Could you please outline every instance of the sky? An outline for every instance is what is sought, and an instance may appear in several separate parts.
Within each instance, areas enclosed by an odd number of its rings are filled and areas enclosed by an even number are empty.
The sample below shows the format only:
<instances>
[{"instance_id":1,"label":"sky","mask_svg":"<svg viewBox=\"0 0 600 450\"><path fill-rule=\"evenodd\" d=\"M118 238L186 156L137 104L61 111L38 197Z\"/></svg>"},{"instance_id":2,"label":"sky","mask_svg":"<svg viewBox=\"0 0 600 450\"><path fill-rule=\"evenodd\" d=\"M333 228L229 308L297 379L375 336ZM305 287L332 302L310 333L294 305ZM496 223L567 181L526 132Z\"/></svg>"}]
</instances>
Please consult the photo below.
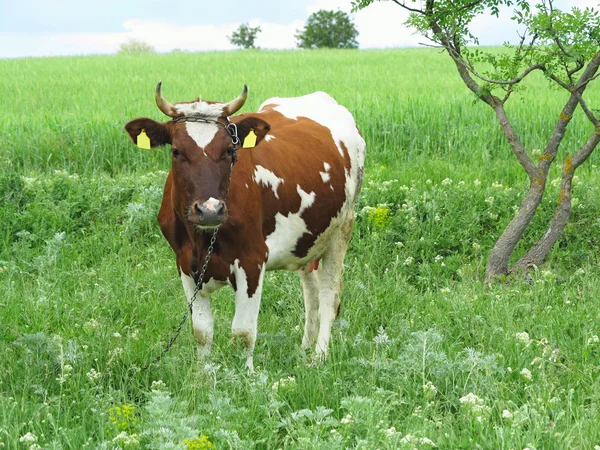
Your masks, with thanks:
<instances>
[{"instance_id":1,"label":"sky","mask_svg":"<svg viewBox=\"0 0 600 450\"><path fill-rule=\"evenodd\" d=\"M258 35L256 45L266 49L290 49L296 47L295 33L302 29L309 15L321 9L351 11L351 0L178 0L170 2L160 0L0 0L0 58L116 53L123 42L134 39L149 43L159 52L168 52L175 49L193 51L234 50L227 38L243 21L253 26L260 25L262 32ZM368 7L351 15L359 32L359 48L416 47L425 40L403 25L408 16L404 10L389 0L376 1ZM490 16L477 18L471 30L480 37L481 45L500 45L505 41L517 42L518 37L507 13L500 20ZM556 0L555 4L564 9L574 6L598 8L600 0Z\"/></svg>"}]
</instances>

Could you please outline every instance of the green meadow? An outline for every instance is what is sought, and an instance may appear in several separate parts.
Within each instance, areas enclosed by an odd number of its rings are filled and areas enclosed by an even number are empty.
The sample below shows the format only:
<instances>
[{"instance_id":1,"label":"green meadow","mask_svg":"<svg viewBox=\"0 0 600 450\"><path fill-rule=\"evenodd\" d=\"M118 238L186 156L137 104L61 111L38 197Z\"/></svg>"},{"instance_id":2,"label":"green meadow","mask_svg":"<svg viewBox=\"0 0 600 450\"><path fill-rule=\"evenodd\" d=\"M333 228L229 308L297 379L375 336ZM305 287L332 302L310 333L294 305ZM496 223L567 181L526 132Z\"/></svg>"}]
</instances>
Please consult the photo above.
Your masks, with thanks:
<instances>
[{"instance_id":1,"label":"green meadow","mask_svg":"<svg viewBox=\"0 0 600 450\"><path fill-rule=\"evenodd\" d=\"M0 449L431 449L597 449L600 444L600 198L599 156L594 154L575 176L573 217L545 265L532 271L530 279L483 285L486 255L519 206L527 181L500 132L491 109L475 101L458 76L448 56L431 49L355 51L247 51L0 60ZM198 363L190 323L162 361L148 370L140 369L162 351L185 310L184 295L171 249L160 233L156 218L170 161L167 149L141 150L131 144L123 129L125 122L143 116L164 120L154 101L154 87L162 79L164 96L172 102L195 99L231 101L247 83L250 97L242 111L255 111L267 97L300 95L322 89L352 111L367 143L366 173L351 244L346 258L340 318L334 326L329 359L320 365L300 348L305 314L298 277L292 272L268 272L263 293L254 375L244 371L244 351L233 344L230 333L234 302L231 289L223 289L212 299L216 338L209 361ZM539 156L566 97L539 75L513 96L506 108L533 158ZM546 197L523 245L532 244L545 231L556 204L560 161L550 174ZM592 132L578 110L561 147L561 160ZM590 87L588 106L600 106L600 87Z\"/></svg>"}]
</instances>

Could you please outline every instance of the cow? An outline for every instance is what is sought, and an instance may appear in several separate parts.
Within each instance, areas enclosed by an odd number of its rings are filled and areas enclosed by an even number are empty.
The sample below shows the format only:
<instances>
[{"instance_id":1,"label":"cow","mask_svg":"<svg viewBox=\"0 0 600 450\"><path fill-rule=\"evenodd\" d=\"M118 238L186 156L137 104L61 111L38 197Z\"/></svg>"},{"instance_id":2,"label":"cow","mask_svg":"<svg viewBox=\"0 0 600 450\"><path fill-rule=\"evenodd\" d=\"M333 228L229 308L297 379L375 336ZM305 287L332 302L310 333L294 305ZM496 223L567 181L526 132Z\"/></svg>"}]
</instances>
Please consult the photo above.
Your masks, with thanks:
<instances>
[{"instance_id":1,"label":"cow","mask_svg":"<svg viewBox=\"0 0 600 450\"><path fill-rule=\"evenodd\" d=\"M350 112L323 91L293 98L270 98L261 105L258 112L233 116L245 103L248 91L246 84L238 97L227 103L198 100L173 104L163 97L159 81L155 95L157 107L172 120L162 123L146 118L137 118L126 124L125 129L134 143L147 148L171 145L171 161L158 218L161 231L175 253L177 266L188 302L198 290L191 309L194 336L197 341L199 358L205 358L209 354L213 339L213 321L210 302L211 293L226 285L232 286L235 293L235 310L232 326L233 338L246 344L246 369L253 372L253 353L256 341L259 309L265 272L271 270L291 270L299 272L305 305L305 323L302 346L306 350L314 345L317 358L326 358L332 325L339 312L342 270L354 218L354 205L362 184L365 154L365 143Z\"/></svg>"}]
</instances>

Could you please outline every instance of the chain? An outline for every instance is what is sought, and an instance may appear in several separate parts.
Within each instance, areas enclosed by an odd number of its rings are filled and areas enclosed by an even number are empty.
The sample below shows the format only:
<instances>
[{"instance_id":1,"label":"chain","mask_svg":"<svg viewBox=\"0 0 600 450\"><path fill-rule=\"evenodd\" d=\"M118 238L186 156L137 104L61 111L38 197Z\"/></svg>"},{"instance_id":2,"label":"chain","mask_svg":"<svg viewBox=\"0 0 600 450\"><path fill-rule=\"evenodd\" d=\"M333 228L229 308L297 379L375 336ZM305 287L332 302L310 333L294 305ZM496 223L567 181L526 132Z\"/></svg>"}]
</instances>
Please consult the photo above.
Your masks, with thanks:
<instances>
[{"instance_id":1,"label":"chain","mask_svg":"<svg viewBox=\"0 0 600 450\"><path fill-rule=\"evenodd\" d=\"M197 280L194 292L188 304L188 308L185 312L182 318L166 346L159 355L158 355L149 363L142 367L143 371L148 370L149 367L159 362L170 349L178 337L188 317L193 314L193 303L194 303L198 293L201 289L203 283L203 279L207 269L217 236L220 227L216 227L211 237L207 251L207 255L204 262ZM228 190L231 183L231 176L236 159L236 155L235 151L238 148L234 148L230 169ZM198 272L193 271L191 275L196 275ZM237 128L236 130L235 137L237 138ZM237 139L238 144L239 144L239 139Z\"/></svg>"}]
</instances>

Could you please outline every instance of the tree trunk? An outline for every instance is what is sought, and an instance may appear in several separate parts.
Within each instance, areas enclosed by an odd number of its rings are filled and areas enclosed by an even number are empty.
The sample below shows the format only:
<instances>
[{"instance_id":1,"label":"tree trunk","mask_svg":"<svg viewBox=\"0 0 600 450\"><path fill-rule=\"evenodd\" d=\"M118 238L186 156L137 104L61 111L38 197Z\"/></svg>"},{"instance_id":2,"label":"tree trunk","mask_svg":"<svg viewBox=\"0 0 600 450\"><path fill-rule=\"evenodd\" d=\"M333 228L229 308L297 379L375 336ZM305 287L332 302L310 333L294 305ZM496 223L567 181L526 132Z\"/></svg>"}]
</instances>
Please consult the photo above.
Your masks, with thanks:
<instances>
[{"instance_id":1,"label":"tree trunk","mask_svg":"<svg viewBox=\"0 0 600 450\"><path fill-rule=\"evenodd\" d=\"M537 209L542 200L544 191L544 185L539 183L539 180L534 180L531 184L518 212L499 238L490 253L486 267L485 278L486 282L490 281L495 277L501 275L507 275L509 272L508 266L509 260L514 250L534 216Z\"/></svg>"},{"instance_id":2,"label":"tree trunk","mask_svg":"<svg viewBox=\"0 0 600 450\"><path fill-rule=\"evenodd\" d=\"M600 127L596 127L596 130L583 146L573 155L568 156L563 165L561 179L561 187L556 211L551 221L549 228L539 241L512 267L511 272L518 271L524 271L528 269L533 265L538 266L544 261L547 255L560 237L569 219L572 208L572 181L576 170L592 153L600 141Z\"/></svg>"}]
</instances>

